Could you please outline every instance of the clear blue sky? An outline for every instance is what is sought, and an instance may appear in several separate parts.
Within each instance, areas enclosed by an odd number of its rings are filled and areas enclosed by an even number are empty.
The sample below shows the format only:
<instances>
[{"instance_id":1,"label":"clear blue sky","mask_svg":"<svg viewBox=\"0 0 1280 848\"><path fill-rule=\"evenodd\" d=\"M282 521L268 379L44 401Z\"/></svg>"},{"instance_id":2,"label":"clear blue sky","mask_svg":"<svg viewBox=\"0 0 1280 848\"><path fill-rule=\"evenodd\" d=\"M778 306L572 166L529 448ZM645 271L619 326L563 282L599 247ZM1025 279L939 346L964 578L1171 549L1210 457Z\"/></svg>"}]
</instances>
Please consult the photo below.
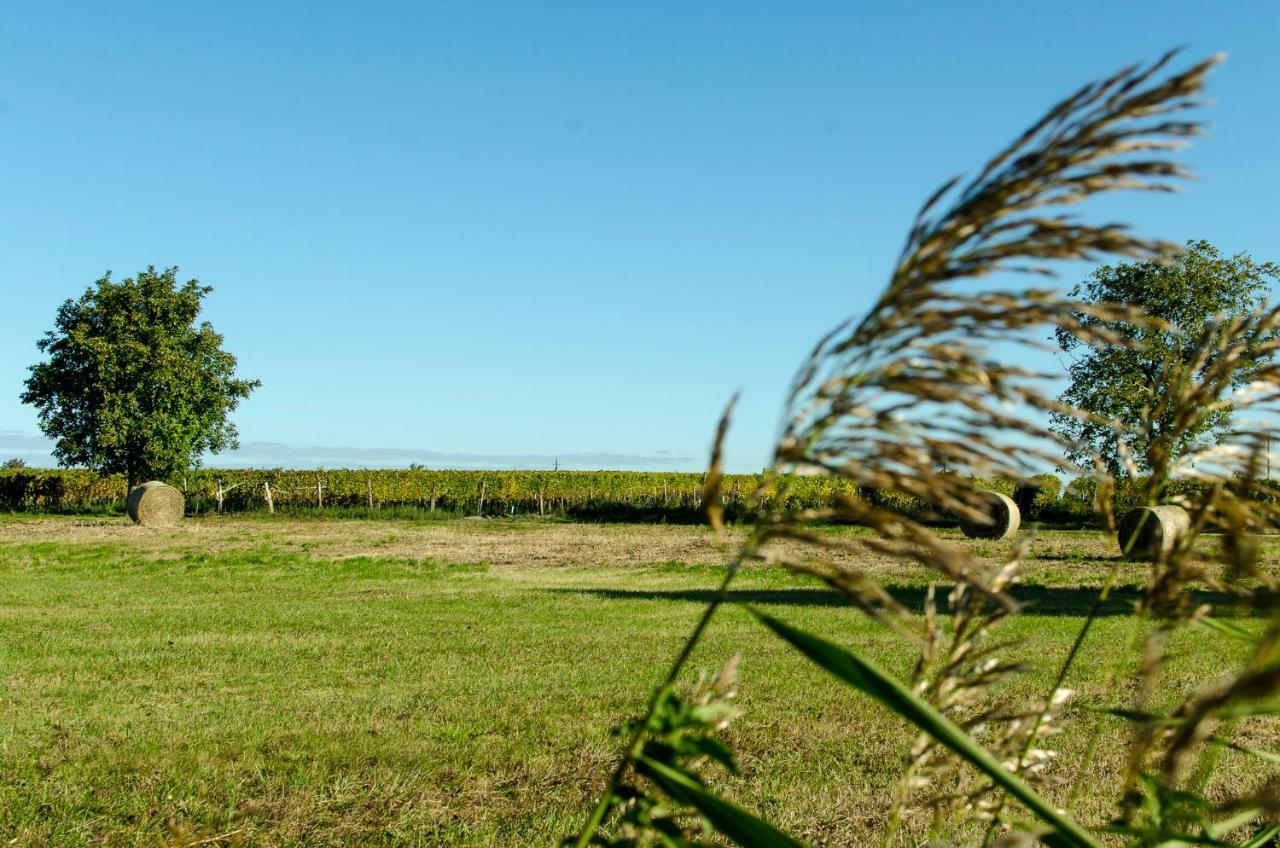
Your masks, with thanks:
<instances>
[{"instance_id":1,"label":"clear blue sky","mask_svg":"<svg viewBox=\"0 0 1280 848\"><path fill-rule=\"evenodd\" d=\"M1211 84L1210 134L1185 157L1203 176L1182 196L1108 202L1105 213L1135 219L1143 232L1179 240L1195 237L1280 260L1280 49L1280 3L1245 3L381 3L10 3L0 30L0 455L43 456L34 414L16 399L56 307L110 268L121 278L148 264L172 265L214 287L205 310L248 375L265 384L235 415L247 450L223 463L403 465L418 457L437 465L537 465L558 456L584 467L701 468L718 411L735 388L745 392L728 457L734 469L756 469L766 462L787 380L819 334L866 306L883 282L917 204L944 178L972 167L1077 84L1184 43L1190 57L1230 52Z\"/></svg>"}]
</instances>

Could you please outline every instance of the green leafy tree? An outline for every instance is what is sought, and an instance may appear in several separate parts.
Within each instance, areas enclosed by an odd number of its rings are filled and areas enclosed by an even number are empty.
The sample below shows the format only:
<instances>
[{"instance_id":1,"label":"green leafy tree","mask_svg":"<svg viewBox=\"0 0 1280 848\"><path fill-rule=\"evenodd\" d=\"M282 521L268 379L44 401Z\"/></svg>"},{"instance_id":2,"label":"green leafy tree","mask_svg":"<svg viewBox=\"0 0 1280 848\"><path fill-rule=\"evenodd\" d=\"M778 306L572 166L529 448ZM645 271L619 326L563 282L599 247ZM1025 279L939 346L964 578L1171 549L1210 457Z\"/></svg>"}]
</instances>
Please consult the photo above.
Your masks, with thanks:
<instances>
[{"instance_id":1,"label":"green leafy tree","mask_svg":"<svg viewBox=\"0 0 1280 848\"><path fill-rule=\"evenodd\" d=\"M1280 278L1280 265L1259 263L1244 253L1226 257L1207 241L1189 241L1185 251L1159 261L1146 261L1102 266L1071 290L1072 296L1088 303L1129 303L1139 306L1149 315L1166 323L1164 327L1109 320L1104 326L1134 344L1085 347L1075 334L1062 327L1055 334L1059 346L1069 357L1070 384L1059 399L1072 406L1121 423L1132 430L1125 438L1133 460L1145 471L1148 443L1170 428L1171 422L1151 420L1152 399L1160 392L1166 361L1193 363L1205 333L1213 329L1216 319L1248 313L1264 304L1270 285ZM1114 475L1125 472L1115 430L1105 423L1054 414L1053 429L1078 445L1068 453L1073 461L1090 467L1095 451ZM1230 407L1204 413L1171 447L1173 459L1198 445L1215 442L1232 417ZM1098 327L1101 319L1077 313L1074 317L1087 326ZM1237 386L1248 382L1250 369L1242 369L1236 378Z\"/></svg>"},{"instance_id":2,"label":"green leafy tree","mask_svg":"<svg viewBox=\"0 0 1280 848\"><path fill-rule=\"evenodd\" d=\"M200 464L202 454L237 447L237 431L228 416L261 382L235 378L236 358L221 348L223 339L208 322L196 323L203 299L212 289L193 279L179 285L176 266L159 272L152 265L134 277L115 283L108 272L76 300L67 300L58 310L54 327L37 344L48 359L31 366L22 400L37 407L43 432L54 441L54 454L62 465L83 465L104 473L125 473L131 487L144 479L164 478Z\"/></svg>"}]
</instances>

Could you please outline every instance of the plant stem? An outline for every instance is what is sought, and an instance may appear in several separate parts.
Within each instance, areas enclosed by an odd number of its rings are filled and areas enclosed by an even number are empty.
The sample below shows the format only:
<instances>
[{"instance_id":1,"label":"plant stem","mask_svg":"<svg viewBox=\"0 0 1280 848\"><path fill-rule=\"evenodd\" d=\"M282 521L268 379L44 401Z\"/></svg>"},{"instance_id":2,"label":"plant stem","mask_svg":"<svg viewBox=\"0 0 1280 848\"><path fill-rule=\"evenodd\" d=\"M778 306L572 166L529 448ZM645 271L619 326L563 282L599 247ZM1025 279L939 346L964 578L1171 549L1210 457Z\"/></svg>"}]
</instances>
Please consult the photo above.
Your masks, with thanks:
<instances>
[{"instance_id":1,"label":"plant stem","mask_svg":"<svg viewBox=\"0 0 1280 848\"><path fill-rule=\"evenodd\" d=\"M1105 718L1099 716L1094 721L1094 729L1081 759L1077 774L1082 775L1087 774L1092 765L1102 738ZM1074 807L1085 785L1083 781L1077 778L1074 782L1063 806L1069 811ZM1111 691L1113 682L1115 681L1122 658L1117 656L1111 664L1101 691ZM1130 633L1127 641L1131 647L1136 641L1136 634L1139 629L1139 619L1135 616L1130 619Z\"/></svg>"},{"instance_id":2,"label":"plant stem","mask_svg":"<svg viewBox=\"0 0 1280 848\"><path fill-rule=\"evenodd\" d=\"M1051 708L1054 695L1061 689L1092 627L1108 597L1118 575L1121 563L1117 562L1113 567L1102 589L1091 608L1066 657L1045 700L1043 709L1038 712L1021 750L1014 771L1020 775L1025 765L1026 759L1035 743ZM982 844L984 848L990 845L1007 804L1007 795L1002 795L999 804L990 821Z\"/></svg>"},{"instance_id":3,"label":"plant stem","mask_svg":"<svg viewBox=\"0 0 1280 848\"><path fill-rule=\"evenodd\" d=\"M726 574L670 668L663 682L653 690L645 715L635 726L629 739L622 757L614 770L589 818L574 844L574 848L586 848L602 822L610 807L613 793L629 767L641 753L649 721L674 683L719 606L727 599L727 591L749 551L754 549L754 541L750 541L729 565Z\"/></svg>"}]
</instances>

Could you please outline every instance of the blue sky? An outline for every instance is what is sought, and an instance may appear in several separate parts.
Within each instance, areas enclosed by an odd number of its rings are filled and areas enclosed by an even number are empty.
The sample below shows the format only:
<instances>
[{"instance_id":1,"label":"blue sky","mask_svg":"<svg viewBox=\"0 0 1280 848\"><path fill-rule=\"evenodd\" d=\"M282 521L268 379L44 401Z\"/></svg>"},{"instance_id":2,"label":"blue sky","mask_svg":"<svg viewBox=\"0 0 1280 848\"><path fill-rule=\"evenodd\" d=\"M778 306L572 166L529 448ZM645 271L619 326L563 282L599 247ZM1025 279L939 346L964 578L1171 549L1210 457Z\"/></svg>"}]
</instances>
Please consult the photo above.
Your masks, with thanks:
<instances>
[{"instance_id":1,"label":"blue sky","mask_svg":"<svg viewBox=\"0 0 1280 848\"><path fill-rule=\"evenodd\" d=\"M246 449L220 464L539 466L701 468L719 408L736 388L745 392L727 454L733 469L759 469L767 460L784 391L796 365L831 324L866 307L883 282L917 205L942 179L973 167L1079 83L1182 44L1191 58L1226 50L1231 58L1211 79L1210 135L1184 157L1202 176L1182 196L1107 201L1098 214L1138 222L1140 231L1176 240L1205 237L1227 250L1278 260L1280 3L658 3L221 3L10 4L0 27L0 456L43 457L35 415L17 401L23 378L57 306L110 268L121 278L148 264L173 265L215 287L205 310L248 376L265 383L235 416Z\"/></svg>"}]
</instances>

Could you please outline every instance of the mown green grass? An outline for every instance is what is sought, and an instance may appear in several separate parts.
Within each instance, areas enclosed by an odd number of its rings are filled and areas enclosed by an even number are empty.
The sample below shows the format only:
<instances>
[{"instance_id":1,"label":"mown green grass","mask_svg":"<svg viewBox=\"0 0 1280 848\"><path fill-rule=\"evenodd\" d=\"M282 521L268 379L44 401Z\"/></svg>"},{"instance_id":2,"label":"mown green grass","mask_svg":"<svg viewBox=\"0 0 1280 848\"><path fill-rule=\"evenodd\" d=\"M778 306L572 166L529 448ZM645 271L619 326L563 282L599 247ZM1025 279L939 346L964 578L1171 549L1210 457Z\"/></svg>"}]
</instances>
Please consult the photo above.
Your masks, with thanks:
<instances>
[{"instance_id":1,"label":"mown green grass","mask_svg":"<svg viewBox=\"0 0 1280 848\"><path fill-rule=\"evenodd\" d=\"M720 572L712 565L669 562L623 569L601 559L590 567L489 568L485 563L372 556L330 560L302 546L306 525L281 521L226 550L134 545L129 538L63 540L59 522L46 522L37 537L0 534L0 833L18 845L154 845L175 827L250 845L551 845L579 822L617 752L608 730L633 714L682 641ZM742 652L741 716L729 736L742 755L744 777L720 780L720 788L778 824L818 844L860 844L879 829L911 735L901 722L805 663L736 607L720 614L691 665L713 671L734 652ZM1040 665L1002 690L1009 703L1045 690L1110 564L1089 534L1055 534L1062 558L1036 563L1023 594L1036 610L1005 628L1026 642L1008 653ZM772 571L751 568L738 584L741 597L796 625L822 632L896 673L906 674L914 652L820 588ZM1071 683L1082 705L1124 704L1128 693L1106 675L1133 632L1123 591L1100 621ZM1110 814L1124 728L1115 723L1090 774L1076 775L1084 734L1057 736L1062 774L1089 785L1077 814L1096 823ZM1244 655L1240 645L1199 633L1179 636L1166 699L1197 681L1213 679ZM1229 758L1222 780L1263 780L1257 764ZM925 581L898 576L893 588L907 603L919 604ZM539 529L520 524L520 545L536 545ZM1075 722L1093 721L1091 712L1076 710ZM495 521L482 532L505 533Z\"/></svg>"}]
</instances>

